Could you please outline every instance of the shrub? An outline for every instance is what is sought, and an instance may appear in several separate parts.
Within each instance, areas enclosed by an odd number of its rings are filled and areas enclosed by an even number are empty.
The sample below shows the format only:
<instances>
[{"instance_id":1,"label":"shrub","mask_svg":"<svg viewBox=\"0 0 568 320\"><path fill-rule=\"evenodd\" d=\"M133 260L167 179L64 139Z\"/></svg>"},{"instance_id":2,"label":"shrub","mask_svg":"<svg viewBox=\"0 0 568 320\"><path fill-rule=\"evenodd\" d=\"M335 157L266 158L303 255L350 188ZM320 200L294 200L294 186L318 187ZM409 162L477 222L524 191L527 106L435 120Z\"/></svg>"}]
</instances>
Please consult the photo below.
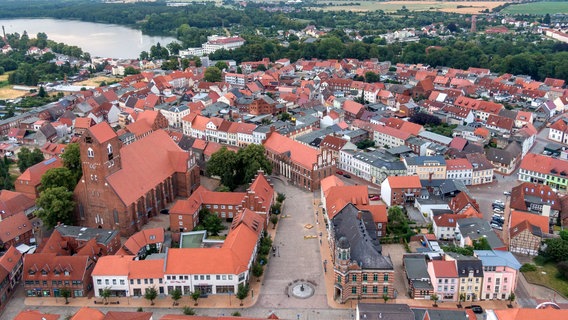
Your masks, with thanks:
<instances>
[{"instance_id":1,"label":"shrub","mask_svg":"<svg viewBox=\"0 0 568 320\"><path fill-rule=\"evenodd\" d=\"M241 316L241 313L237 311L236 311L230 314L232 315L230 316L239 317Z\"/></svg>"},{"instance_id":2,"label":"shrub","mask_svg":"<svg viewBox=\"0 0 568 320\"><path fill-rule=\"evenodd\" d=\"M520 269L521 272L532 272L537 270L536 266L534 264L528 263L526 263L522 265Z\"/></svg>"},{"instance_id":3,"label":"shrub","mask_svg":"<svg viewBox=\"0 0 568 320\"><path fill-rule=\"evenodd\" d=\"M195 315L195 310L192 308L187 306L183 308L183 314L186 315Z\"/></svg>"},{"instance_id":4,"label":"shrub","mask_svg":"<svg viewBox=\"0 0 568 320\"><path fill-rule=\"evenodd\" d=\"M564 279L568 279L568 261L563 261L559 263L556 266L558 270L560 277Z\"/></svg>"}]
</instances>

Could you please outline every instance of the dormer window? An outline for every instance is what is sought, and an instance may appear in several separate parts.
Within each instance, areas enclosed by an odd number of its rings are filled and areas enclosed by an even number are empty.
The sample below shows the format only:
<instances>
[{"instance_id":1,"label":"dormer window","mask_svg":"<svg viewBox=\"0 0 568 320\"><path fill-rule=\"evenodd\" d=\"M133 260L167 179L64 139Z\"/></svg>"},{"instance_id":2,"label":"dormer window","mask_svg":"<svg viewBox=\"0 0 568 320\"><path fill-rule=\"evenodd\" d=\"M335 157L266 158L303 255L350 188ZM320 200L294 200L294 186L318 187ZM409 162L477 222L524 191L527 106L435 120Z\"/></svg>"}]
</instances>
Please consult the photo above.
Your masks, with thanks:
<instances>
[{"instance_id":1,"label":"dormer window","mask_svg":"<svg viewBox=\"0 0 568 320\"><path fill-rule=\"evenodd\" d=\"M65 270L64 273L65 276L69 276L69 274L70 274L68 270Z\"/></svg>"},{"instance_id":2,"label":"dormer window","mask_svg":"<svg viewBox=\"0 0 568 320\"><path fill-rule=\"evenodd\" d=\"M109 143L107 146L107 150L108 154L112 154L113 153L113 149L111 144Z\"/></svg>"},{"instance_id":3,"label":"dormer window","mask_svg":"<svg viewBox=\"0 0 568 320\"><path fill-rule=\"evenodd\" d=\"M27 272L31 275L33 275L37 272L35 270L31 269Z\"/></svg>"},{"instance_id":4,"label":"dormer window","mask_svg":"<svg viewBox=\"0 0 568 320\"><path fill-rule=\"evenodd\" d=\"M42 275L46 275L49 273L45 270L42 270L41 273Z\"/></svg>"},{"instance_id":5,"label":"dormer window","mask_svg":"<svg viewBox=\"0 0 568 320\"><path fill-rule=\"evenodd\" d=\"M93 143L92 142L92 137L88 136L86 137L85 138L85 142L89 144Z\"/></svg>"},{"instance_id":6,"label":"dormer window","mask_svg":"<svg viewBox=\"0 0 568 320\"><path fill-rule=\"evenodd\" d=\"M90 158L94 158L94 150L92 148L88 148L87 151L87 156Z\"/></svg>"}]
</instances>

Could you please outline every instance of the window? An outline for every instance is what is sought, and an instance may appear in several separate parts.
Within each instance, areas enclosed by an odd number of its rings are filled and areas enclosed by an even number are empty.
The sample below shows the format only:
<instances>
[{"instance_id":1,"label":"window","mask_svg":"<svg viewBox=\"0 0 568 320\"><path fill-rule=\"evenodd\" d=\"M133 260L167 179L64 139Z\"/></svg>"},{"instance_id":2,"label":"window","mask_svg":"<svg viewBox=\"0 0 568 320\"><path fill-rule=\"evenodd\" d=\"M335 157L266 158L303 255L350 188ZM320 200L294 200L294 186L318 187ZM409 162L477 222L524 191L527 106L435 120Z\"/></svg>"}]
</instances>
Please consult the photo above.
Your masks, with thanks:
<instances>
[{"instance_id":1,"label":"window","mask_svg":"<svg viewBox=\"0 0 568 320\"><path fill-rule=\"evenodd\" d=\"M205 276L204 275L200 275L200 280L205 280Z\"/></svg>"},{"instance_id":2,"label":"window","mask_svg":"<svg viewBox=\"0 0 568 320\"><path fill-rule=\"evenodd\" d=\"M352 294L357 294L357 287L352 287L352 291L351 289Z\"/></svg>"},{"instance_id":3,"label":"window","mask_svg":"<svg viewBox=\"0 0 568 320\"><path fill-rule=\"evenodd\" d=\"M367 282L367 274L363 274L363 281L366 282Z\"/></svg>"},{"instance_id":4,"label":"window","mask_svg":"<svg viewBox=\"0 0 568 320\"><path fill-rule=\"evenodd\" d=\"M88 148L87 152L87 156L90 158L94 158L94 152L92 148Z\"/></svg>"},{"instance_id":5,"label":"window","mask_svg":"<svg viewBox=\"0 0 568 320\"><path fill-rule=\"evenodd\" d=\"M365 294L367 293L367 286L363 286L362 289L362 293Z\"/></svg>"},{"instance_id":6,"label":"window","mask_svg":"<svg viewBox=\"0 0 568 320\"><path fill-rule=\"evenodd\" d=\"M221 280L221 279L220 275L216 275L216 280Z\"/></svg>"},{"instance_id":7,"label":"window","mask_svg":"<svg viewBox=\"0 0 568 320\"><path fill-rule=\"evenodd\" d=\"M198 275L194 275L194 280L199 280L199 276Z\"/></svg>"},{"instance_id":8,"label":"window","mask_svg":"<svg viewBox=\"0 0 568 320\"><path fill-rule=\"evenodd\" d=\"M227 279L226 275L222 275L222 280L227 280Z\"/></svg>"},{"instance_id":9,"label":"window","mask_svg":"<svg viewBox=\"0 0 568 320\"><path fill-rule=\"evenodd\" d=\"M130 284L133 285L134 284L134 280L132 279L130 279Z\"/></svg>"},{"instance_id":10,"label":"window","mask_svg":"<svg viewBox=\"0 0 568 320\"><path fill-rule=\"evenodd\" d=\"M102 280L101 279L97 279L97 285L102 285Z\"/></svg>"},{"instance_id":11,"label":"window","mask_svg":"<svg viewBox=\"0 0 568 320\"><path fill-rule=\"evenodd\" d=\"M108 154L112 154L113 153L113 149L111 144L109 143L107 146L107 150Z\"/></svg>"},{"instance_id":12,"label":"window","mask_svg":"<svg viewBox=\"0 0 568 320\"><path fill-rule=\"evenodd\" d=\"M357 275L352 275L352 282L356 282L357 280Z\"/></svg>"},{"instance_id":13,"label":"window","mask_svg":"<svg viewBox=\"0 0 568 320\"><path fill-rule=\"evenodd\" d=\"M389 275L388 274L384 274L384 282L388 282L389 280Z\"/></svg>"},{"instance_id":14,"label":"window","mask_svg":"<svg viewBox=\"0 0 568 320\"><path fill-rule=\"evenodd\" d=\"M105 279L105 285L109 285L110 284L109 279Z\"/></svg>"},{"instance_id":15,"label":"window","mask_svg":"<svg viewBox=\"0 0 568 320\"><path fill-rule=\"evenodd\" d=\"M112 284L114 285L118 284L117 283L116 279L112 279Z\"/></svg>"},{"instance_id":16,"label":"window","mask_svg":"<svg viewBox=\"0 0 568 320\"><path fill-rule=\"evenodd\" d=\"M340 275L338 275L337 278L337 282L340 283L341 283L341 279L342 280Z\"/></svg>"},{"instance_id":17,"label":"window","mask_svg":"<svg viewBox=\"0 0 568 320\"><path fill-rule=\"evenodd\" d=\"M141 283L141 279L137 279L137 284L140 285Z\"/></svg>"},{"instance_id":18,"label":"window","mask_svg":"<svg viewBox=\"0 0 568 320\"><path fill-rule=\"evenodd\" d=\"M125 285L125 280L121 279L120 281L120 285Z\"/></svg>"},{"instance_id":19,"label":"window","mask_svg":"<svg viewBox=\"0 0 568 320\"><path fill-rule=\"evenodd\" d=\"M206 280L210 280L210 275L206 275Z\"/></svg>"},{"instance_id":20,"label":"window","mask_svg":"<svg viewBox=\"0 0 568 320\"><path fill-rule=\"evenodd\" d=\"M373 292L374 293L376 293L374 294L378 293L378 286L373 286L373 290L372 288Z\"/></svg>"},{"instance_id":21,"label":"window","mask_svg":"<svg viewBox=\"0 0 568 320\"><path fill-rule=\"evenodd\" d=\"M384 295L388 295L388 287L387 286L383 286L383 293Z\"/></svg>"},{"instance_id":22,"label":"window","mask_svg":"<svg viewBox=\"0 0 568 320\"><path fill-rule=\"evenodd\" d=\"M233 280L233 275L228 275L228 280Z\"/></svg>"},{"instance_id":23,"label":"window","mask_svg":"<svg viewBox=\"0 0 568 320\"><path fill-rule=\"evenodd\" d=\"M378 274L374 274L373 277L373 281L376 282L378 281Z\"/></svg>"}]
</instances>

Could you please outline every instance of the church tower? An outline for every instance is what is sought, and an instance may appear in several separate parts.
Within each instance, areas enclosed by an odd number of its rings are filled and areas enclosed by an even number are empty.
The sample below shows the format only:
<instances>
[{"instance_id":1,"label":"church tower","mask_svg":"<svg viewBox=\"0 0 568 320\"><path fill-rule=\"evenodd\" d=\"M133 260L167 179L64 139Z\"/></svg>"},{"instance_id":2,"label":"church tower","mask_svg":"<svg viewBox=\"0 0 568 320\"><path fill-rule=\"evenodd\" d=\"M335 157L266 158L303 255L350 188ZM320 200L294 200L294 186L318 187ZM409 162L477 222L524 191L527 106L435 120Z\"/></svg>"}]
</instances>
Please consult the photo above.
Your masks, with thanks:
<instances>
[{"instance_id":1,"label":"church tower","mask_svg":"<svg viewBox=\"0 0 568 320\"><path fill-rule=\"evenodd\" d=\"M75 192L78 197L78 217L77 222L88 226L109 227L112 215L109 211L108 205L110 201L106 197L109 193L106 178L121 169L120 149L122 144L115 132L105 121L88 129L80 138L79 143L83 175L76 188Z\"/></svg>"}]
</instances>

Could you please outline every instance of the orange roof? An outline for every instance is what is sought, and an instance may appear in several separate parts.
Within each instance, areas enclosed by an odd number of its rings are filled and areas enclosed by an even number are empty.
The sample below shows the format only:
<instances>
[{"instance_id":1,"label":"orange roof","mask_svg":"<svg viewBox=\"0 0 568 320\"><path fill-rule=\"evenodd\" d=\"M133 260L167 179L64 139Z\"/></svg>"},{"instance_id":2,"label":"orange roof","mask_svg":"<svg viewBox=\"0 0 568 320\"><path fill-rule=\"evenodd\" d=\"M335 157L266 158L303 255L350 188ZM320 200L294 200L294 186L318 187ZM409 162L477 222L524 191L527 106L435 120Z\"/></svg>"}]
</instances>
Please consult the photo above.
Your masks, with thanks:
<instances>
[{"instance_id":1,"label":"orange roof","mask_svg":"<svg viewBox=\"0 0 568 320\"><path fill-rule=\"evenodd\" d=\"M142 230L136 233L129 238L124 244L125 249L132 254L137 255L141 248L151 244L164 243L164 228L154 228Z\"/></svg>"},{"instance_id":2,"label":"orange roof","mask_svg":"<svg viewBox=\"0 0 568 320\"><path fill-rule=\"evenodd\" d=\"M58 320L60 317L60 315L54 314L49 314L43 313L37 310L25 310L27 311L22 311L13 319L16 320Z\"/></svg>"},{"instance_id":3,"label":"orange roof","mask_svg":"<svg viewBox=\"0 0 568 320\"><path fill-rule=\"evenodd\" d=\"M169 249L166 260L165 272L167 274L239 274L247 270L250 259L258 239L258 234L243 223L239 226L230 232L221 248L187 248L179 249L175 248ZM197 263L182 263L186 261L194 261Z\"/></svg>"},{"instance_id":4,"label":"orange roof","mask_svg":"<svg viewBox=\"0 0 568 320\"><path fill-rule=\"evenodd\" d=\"M12 272L22 258L22 254L13 246L12 246L8 248L8 249L2 257L0 257L0 267L4 268L7 272Z\"/></svg>"},{"instance_id":5,"label":"orange roof","mask_svg":"<svg viewBox=\"0 0 568 320\"><path fill-rule=\"evenodd\" d=\"M108 311L103 320L151 320L152 318L152 312L148 312L122 311Z\"/></svg>"},{"instance_id":6,"label":"orange roof","mask_svg":"<svg viewBox=\"0 0 568 320\"><path fill-rule=\"evenodd\" d=\"M369 205L368 192L368 187L365 185L356 185L354 186L338 186L332 187L328 190L328 194L326 197L326 210L330 220L347 204L350 203L358 207L360 205Z\"/></svg>"},{"instance_id":7,"label":"orange roof","mask_svg":"<svg viewBox=\"0 0 568 320\"><path fill-rule=\"evenodd\" d=\"M164 266L164 259L156 259L154 260L134 260L130 262L128 275L129 279L139 279L152 278L154 279L163 278L164 274L163 268Z\"/></svg>"},{"instance_id":8,"label":"orange roof","mask_svg":"<svg viewBox=\"0 0 568 320\"><path fill-rule=\"evenodd\" d=\"M8 217L1 221L0 222L0 241L6 243L32 230L32 225L30 221L24 213L18 213Z\"/></svg>"},{"instance_id":9,"label":"orange roof","mask_svg":"<svg viewBox=\"0 0 568 320\"><path fill-rule=\"evenodd\" d=\"M545 174L546 175L552 174L555 175L561 175L563 171L565 175L568 174L568 161L557 159L550 157L545 156L540 154L529 153L522 159L521 163L520 168L526 170Z\"/></svg>"},{"instance_id":10,"label":"orange roof","mask_svg":"<svg viewBox=\"0 0 568 320\"><path fill-rule=\"evenodd\" d=\"M59 168L63 167L63 162L59 157L55 157L43 161L28 168L19 176L17 180L29 181L29 184L34 185L39 185L41 181L41 178L46 171L53 168Z\"/></svg>"},{"instance_id":11,"label":"orange roof","mask_svg":"<svg viewBox=\"0 0 568 320\"><path fill-rule=\"evenodd\" d=\"M391 189L398 189L417 188L421 188L422 186L420 180L418 176L389 176L387 179Z\"/></svg>"},{"instance_id":12,"label":"orange roof","mask_svg":"<svg viewBox=\"0 0 568 320\"><path fill-rule=\"evenodd\" d=\"M498 309L493 311L497 316L499 320L524 320L547 319L568 319L568 310L564 309L554 309L550 308L542 309L535 309L515 308L510 309Z\"/></svg>"},{"instance_id":13,"label":"orange roof","mask_svg":"<svg viewBox=\"0 0 568 320\"><path fill-rule=\"evenodd\" d=\"M191 316L175 314L168 314L163 316L160 320L259 320L263 318L238 317L228 316L220 316L216 317L210 316L198 316L200 315ZM279 319L277 316L271 317L273 314L272 312L271 315L266 319Z\"/></svg>"},{"instance_id":14,"label":"orange roof","mask_svg":"<svg viewBox=\"0 0 568 320\"><path fill-rule=\"evenodd\" d=\"M445 261L435 260L431 262L433 266L434 271L436 278L457 278L458 276L456 266L454 261Z\"/></svg>"},{"instance_id":15,"label":"orange roof","mask_svg":"<svg viewBox=\"0 0 568 320\"><path fill-rule=\"evenodd\" d=\"M0 217L4 218L7 216L12 215L16 213L22 212L35 206L35 201L24 193L16 192L8 190L0 190L0 210L1 214Z\"/></svg>"},{"instance_id":16,"label":"orange roof","mask_svg":"<svg viewBox=\"0 0 568 320\"><path fill-rule=\"evenodd\" d=\"M343 181L336 176L332 175L325 178L320 181L321 189L325 198L328 195L330 188L338 186L342 186L344 185Z\"/></svg>"},{"instance_id":17,"label":"orange roof","mask_svg":"<svg viewBox=\"0 0 568 320\"><path fill-rule=\"evenodd\" d=\"M113 275L128 276L129 272L129 267L135 256L131 255L125 255L127 256L119 255L111 255L109 256L104 256L99 258L92 273L92 276L109 276ZM152 261L151 259L147 261Z\"/></svg>"},{"instance_id":18,"label":"orange roof","mask_svg":"<svg viewBox=\"0 0 568 320\"><path fill-rule=\"evenodd\" d=\"M446 160L446 165L447 171L457 170L472 169L473 169L473 167L469 161L465 158L458 158L456 159L450 159Z\"/></svg>"},{"instance_id":19,"label":"orange roof","mask_svg":"<svg viewBox=\"0 0 568 320\"><path fill-rule=\"evenodd\" d=\"M94 138L100 143L106 142L107 141L115 137L116 137L116 133L114 131L107 122L102 122L93 126L88 129L91 133Z\"/></svg>"},{"instance_id":20,"label":"orange roof","mask_svg":"<svg viewBox=\"0 0 568 320\"><path fill-rule=\"evenodd\" d=\"M189 154L181 149L169 136L165 130L158 130L145 137L121 148L120 151L122 169L107 177L107 181L126 206L127 205L134 203L140 196L146 194L156 186L174 173L187 171ZM160 146L160 152L155 152L155 146Z\"/></svg>"},{"instance_id":21,"label":"orange roof","mask_svg":"<svg viewBox=\"0 0 568 320\"><path fill-rule=\"evenodd\" d=\"M361 210L368 211L372 214L373 220L376 223L380 222L385 223L388 221L388 216L387 209L386 205L380 204L376 204L374 205L356 205L357 209Z\"/></svg>"},{"instance_id":22,"label":"orange roof","mask_svg":"<svg viewBox=\"0 0 568 320\"><path fill-rule=\"evenodd\" d=\"M274 188L270 184L266 177L263 173L259 173L250 186L247 191L254 191L254 197L259 200L261 204L267 211L269 210L274 197Z\"/></svg>"},{"instance_id":23,"label":"orange roof","mask_svg":"<svg viewBox=\"0 0 568 320\"><path fill-rule=\"evenodd\" d=\"M443 214L434 217L433 222L439 227L455 227L457 223L457 220L462 219L467 217L465 215L447 214Z\"/></svg>"},{"instance_id":24,"label":"orange roof","mask_svg":"<svg viewBox=\"0 0 568 320\"><path fill-rule=\"evenodd\" d=\"M521 212L522 211L511 210L510 220L510 225L512 229L518 225L526 221L531 225L539 227L543 233L548 234L549 232L549 219L547 216L543 216L536 214Z\"/></svg>"},{"instance_id":25,"label":"orange roof","mask_svg":"<svg viewBox=\"0 0 568 320\"><path fill-rule=\"evenodd\" d=\"M286 154L294 162L311 171L315 163L317 163L318 150L312 148L287 137L274 132L264 141L264 147L270 152L278 154Z\"/></svg>"},{"instance_id":26,"label":"orange roof","mask_svg":"<svg viewBox=\"0 0 568 320\"><path fill-rule=\"evenodd\" d=\"M357 114L363 110L364 108L365 107L361 104L351 100L346 100L343 106L343 110L345 110L345 111L353 114Z\"/></svg>"},{"instance_id":27,"label":"orange roof","mask_svg":"<svg viewBox=\"0 0 568 320\"><path fill-rule=\"evenodd\" d=\"M77 119L76 117L74 124L75 128L87 129L88 128L92 126L93 122L94 122L92 118L86 117L78 117Z\"/></svg>"},{"instance_id":28,"label":"orange roof","mask_svg":"<svg viewBox=\"0 0 568 320\"><path fill-rule=\"evenodd\" d=\"M71 319L72 320L101 320L103 319L105 315L100 311L96 309L87 307L81 307L83 308L79 309Z\"/></svg>"}]
</instances>

